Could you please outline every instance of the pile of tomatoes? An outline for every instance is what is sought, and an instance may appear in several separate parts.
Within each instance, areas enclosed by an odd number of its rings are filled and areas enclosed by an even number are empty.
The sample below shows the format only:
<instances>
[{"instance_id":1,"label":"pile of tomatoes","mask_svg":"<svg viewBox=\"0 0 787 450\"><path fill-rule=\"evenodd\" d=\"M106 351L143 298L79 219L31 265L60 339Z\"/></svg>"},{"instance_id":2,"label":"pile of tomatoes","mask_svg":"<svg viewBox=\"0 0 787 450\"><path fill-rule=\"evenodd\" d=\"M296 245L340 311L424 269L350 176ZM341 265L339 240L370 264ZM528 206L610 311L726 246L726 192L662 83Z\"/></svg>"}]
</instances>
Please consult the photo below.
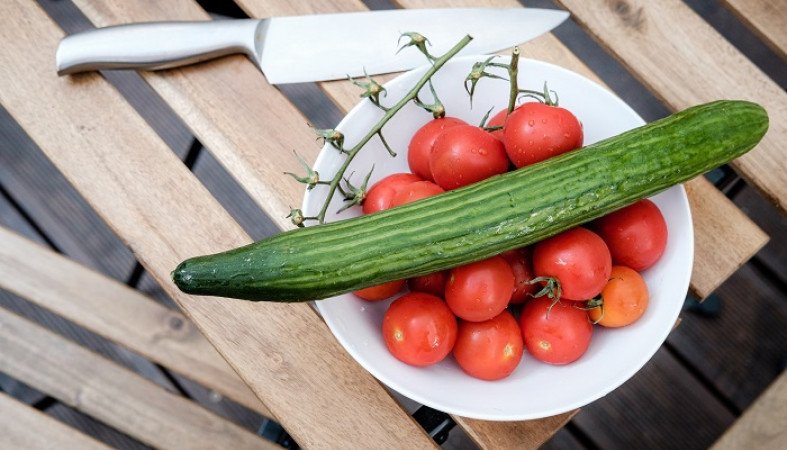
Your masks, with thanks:
<instances>
[{"instance_id":1,"label":"pile of tomatoes","mask_svg":"<svg viewBox=\"0 0 787 450\"><path fill-rule=\"evenodd\" d=\"M379 301L407 292L392 301L383 318L382 333L389 351L399 360L418 367L434 364L452 355L463 371L474 377L490 381L507 377L519 365L525 351L544 363L567 364L579 359L589 346L595 325L617 327L629 325L643 316L650 296L641 272L656 263L666 248L667 230L661 211L647 198L578 228L571 229L528 247L512 250L488 259L417 278L396 281L358 291L354 294L368 301ZM525 102L511 112L501 111L490 120L486 129L452 117L431 120L413 135L408 150L409 173L394 173L376 183L368 191L362 207L365 215L454 189L582 147L583 126L568 109L538 102Z\"/></svg>"}]
</instances>

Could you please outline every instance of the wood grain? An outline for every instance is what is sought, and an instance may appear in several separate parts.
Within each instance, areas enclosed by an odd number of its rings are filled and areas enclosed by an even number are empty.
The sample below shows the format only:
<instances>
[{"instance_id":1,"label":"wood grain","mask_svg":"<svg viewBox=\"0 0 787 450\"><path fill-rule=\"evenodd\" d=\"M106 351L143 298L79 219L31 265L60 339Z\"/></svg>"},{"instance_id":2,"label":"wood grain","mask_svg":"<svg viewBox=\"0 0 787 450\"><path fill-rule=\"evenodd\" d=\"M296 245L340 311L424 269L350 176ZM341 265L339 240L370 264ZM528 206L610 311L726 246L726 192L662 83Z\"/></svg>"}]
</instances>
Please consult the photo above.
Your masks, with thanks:
<instances>
[{"instance_id":1,"label":"wood grain","mask_svg":"<svg viewBox=\"0 0 787 450\"><path fill-rule=\"evenodd\" d=\"M22 237L0 226L0 287L53 312L99 335L126 347L145 357L181 374L263 415L270 416L270 413L193 325L180 312L171 310L125 285L91 270Z\"/></svg>"},{"instance_id":2,"label":"wood grain","mask_svg":"<svg viewBox=\"0 0 787 450\"><path fill-rule=\"evenodd\" d=\"M154 383L91 352L38 325L0 308L0 329L4 330L0 337L0 370L59 400L152 446L164 449L199 448L280 448L248 431L203 409L194 403L165 390Z\"/></svg>"},{"instance_id":3,"label":"wood grain","mask_svg":"<svg viewBox=\"0 0 787 450\"><path fill-rule=\"evenodd\" d=\"M781 375L770 386L721 437L711 448L715 450L721 450L747 448L753 448L765 450L775 450L784 449L787 445L787 429L784 425L787 421L787 371L783 371Z\"/></svg>"},{"instance_id":4,"label":"wood grain","mask_svg":"<svg viewBox=\"0 0 787 450\"><path fill-rule=\"evenodd\" d=\"M692 269L690 293L698 299L704 299L712 293L738 269L768 243L770 237L744 214L706 179L702 177L698 177L684 184L688 196L694 230L695 259ZM718 251L723 248L723 252Z\"/></svg>"},{"instance_id":5,"label":"wood grain","mask_svg":"<svg viewBox=\"0 0 787 450\"><path fill-rule=\"evenodd\" d=\"M760 144L751 151L731 163L737 172L782 211L787 211L787 162L783 145L787 137L787 93L721 36L707 23L680 0L607 0L601 8L598 3L579 0L561 0L557 2L570 10L574 18L603 46L672 110L680 110L700 103L727 98L734 98L757 102L767 110L770 117L770 128Z\"/></svg>"},{"instance_id":6,"label":"wood grain","mask_svg":"<svg viewBox=\"0 0 787 450\"><path fill-rule=\"evenodd\" d=\"M7 44L0 55L0 102L132 250L151 273L235 369L300 445L309 448L325 442L352 442L362 447L393 445L424 448L435 444L375 379L352 360L309 305L258 304L222 299L192 297L180 293L169 280L169 273L182 259L197 254L210 253L246 244L251 241L125 100L96 73L58 79L51 68L56 44L63 35L37 6L23 1L3 2L0 33ZM271 146L288 147L276 153L282 158L299 138L315 146L311 138L293 131L302 119L245 58L230 58L203 66L191 76L187 70L156 74L165 86L162 91L207 102L203 110L194 109L198 124L210 122L208 137L226 138L230 144L238 135L258 144L233 147L238 154L266 154ZM192 2L167 2L166 12L156 16L159 4L103 3L99 9L112 19L114 7L154 14L157 19L194 17L201 10ZM271 182L284 191L268 191L272 211L292 196L296 189ZM258 177L281 171L286 164L266 160L267 169ZM232 117L250 126L221 128ZM257 141L266 129L270 143ZM38 37L34 40L24 38L32 32Z\"/></svg>"},{"instance_id":7,"label":"wood grain","mask_svg":"<svg viewBox=\"0 0 787 450\"><path fill-rule=\"evenodd\" d=\"M109 449L109 447L29 406L5 394L0 392L0 448L15 449L54 449L67 448L93 450Z\"/></svg>"},{"instance_id":8,"label":"wood grain","mask_svg":"<svg viewBox=\"0 0 787 450\"><path fill-rule=\"evenodd\" d=\"M784 60L787 60L787 4L782 0L721 0L726 6L745 24Z\"/></svg>"}]
</instances>

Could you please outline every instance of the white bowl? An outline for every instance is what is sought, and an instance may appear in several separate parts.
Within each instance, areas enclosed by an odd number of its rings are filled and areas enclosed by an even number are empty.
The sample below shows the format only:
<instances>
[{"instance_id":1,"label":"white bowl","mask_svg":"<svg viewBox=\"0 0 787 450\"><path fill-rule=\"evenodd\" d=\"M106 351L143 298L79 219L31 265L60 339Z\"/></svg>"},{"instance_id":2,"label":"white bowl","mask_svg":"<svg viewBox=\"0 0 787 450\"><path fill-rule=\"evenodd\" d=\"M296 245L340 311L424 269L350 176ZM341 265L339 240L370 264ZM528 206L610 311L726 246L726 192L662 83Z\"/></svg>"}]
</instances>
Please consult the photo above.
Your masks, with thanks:
<instances>
[{"instance_id":1,"label":"white bowl","mask_svg":"<svg viewBox=\"0 0 787 450\"><path fill-rule=\"evenodd\" d=\"M662 211L668 226L668 243L664 255L656 265L643 273L652 299L644 316L633 325L620 329L596 327L588 352L576 362L565 366L553 366L537 361L526 353L518 368L506 379L490 382L473 378L463 372L451 356L436 365L424 368L410 366L395 359L388 351L381 335L382 318L390 301L370 303L349 294L315 302L317 308L340 343L370 373L393 390L417 402L451 414L485 420L528 420L556 415L585 405L609 393L634 375L654 354L662 344L675 323L687 293L693 260L693 233L688 202L683 186L676 186L651 198ZM605 88L575 73L551 64L522 58L519 64L519 86L539 91L546 80L550 89L558 92L560 105L572 111L583 124L586 145L645 123L632 109ZM508 82L486 78L479 83L471 108L463 83L474 62L483 61L485 56L456 57L433 76L433 83L449 114L476 125L490 108L501 109L507 105ZM398 157L392 158L377 138L373 139L357 156L347 174L354 173L352 180L359 184L374 163L375 168L369 185L389 174L408 171L406 151L410 137L431 118L430 114L410 103L384 127L384 136ZM382 112L364 99L336 127L346 135L347 147L351 147L381 118ZM382 104L391 105L403 97L425 71L424 67L404 74L386 84L387 95ZM332 147L326 144L316 161L315 168L325 180L334 174L343 157ZM303 209L306 216L315 215L323 203L326 193L324 188L318 187L306 193ZM336 199L328 210L327 221L360 215L360 207L354 207L337 216L335 212L343 205ZM428 89L423 89L423 101L431 98Z\"/></svg>"}]
</instances>

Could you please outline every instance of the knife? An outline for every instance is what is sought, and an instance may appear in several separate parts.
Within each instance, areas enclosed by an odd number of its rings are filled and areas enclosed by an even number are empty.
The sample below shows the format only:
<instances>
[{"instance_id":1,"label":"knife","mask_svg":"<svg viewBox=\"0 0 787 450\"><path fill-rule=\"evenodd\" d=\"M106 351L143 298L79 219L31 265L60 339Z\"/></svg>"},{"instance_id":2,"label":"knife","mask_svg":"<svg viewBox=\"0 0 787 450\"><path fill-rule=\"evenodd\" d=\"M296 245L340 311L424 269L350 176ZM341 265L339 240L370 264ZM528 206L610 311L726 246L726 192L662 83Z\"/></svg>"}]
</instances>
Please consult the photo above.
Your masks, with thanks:
<instances>
[{"instance_id":1,"label":"knife","mask_svg":"<svg viewBox=\"0 0 787 450\"><path fill-rule=\"evenodd\" d=\"M56 68L59 75L106 69L127 69L156 70L176 67L237 53L246 54L262 71L271 84L321 81L402 71L423 65L426 61L421 52L405 50L397 52L402 32L418 32L430 40L430 54L441 55L468 34L474 38L463 50L461 54L487 54L525 42L549 31L564 21L569 15L566 11L531 8L497 9L489 8L391 10L253 19L237 19L190 22L156 22L119 25L95 29L67 36L60 41L56 55Z\"/></svg>"}]
</instances>

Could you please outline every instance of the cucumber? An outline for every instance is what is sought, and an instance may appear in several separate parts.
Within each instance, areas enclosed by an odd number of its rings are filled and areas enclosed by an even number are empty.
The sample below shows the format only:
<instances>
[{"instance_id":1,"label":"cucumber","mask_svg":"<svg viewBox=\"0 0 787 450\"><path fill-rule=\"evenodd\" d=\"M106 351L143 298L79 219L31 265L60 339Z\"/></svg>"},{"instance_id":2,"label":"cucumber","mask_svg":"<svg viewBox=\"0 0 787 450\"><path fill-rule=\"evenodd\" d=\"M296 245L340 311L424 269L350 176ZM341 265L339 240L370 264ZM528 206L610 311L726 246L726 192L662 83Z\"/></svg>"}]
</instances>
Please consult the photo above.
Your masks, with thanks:
<instances>
[{"instance_id":1,"label":"cucumber","mask_svg":"<svg viewBox=\"0 0 787 450\"><path fill-rule=\"evenodd\" d=\"M768 116L763 108L752 102L725 100L698 105L619 135L536 164L426 199L365 216L288 231L264 240L222 253L195 257L182 262L172 273L173 280L182 291L191 294L283 302L317 300L394 280L422 275L487 258L507 250L534 243L652 195L704 173L744 154L759 142L768 128Z\"/></svg>"}]
</instances>

